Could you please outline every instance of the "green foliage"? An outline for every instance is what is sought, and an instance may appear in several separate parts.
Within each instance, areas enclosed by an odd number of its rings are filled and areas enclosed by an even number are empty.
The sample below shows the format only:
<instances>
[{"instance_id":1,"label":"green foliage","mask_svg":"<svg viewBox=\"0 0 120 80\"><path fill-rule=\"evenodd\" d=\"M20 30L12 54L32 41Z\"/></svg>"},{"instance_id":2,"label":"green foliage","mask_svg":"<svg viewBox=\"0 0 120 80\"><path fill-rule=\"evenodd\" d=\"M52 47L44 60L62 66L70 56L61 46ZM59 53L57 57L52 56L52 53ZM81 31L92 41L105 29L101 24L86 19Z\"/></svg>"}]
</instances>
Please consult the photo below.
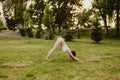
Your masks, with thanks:
<instances>
[{"instance_id":1,"label":"green foliage","mask_svg":"<svg viewBox=\"0 0 120 80\"><path fill-rule=\"evenodd\" d=\"M33 16L37 16L35 18L33 17L32 19L35 25L36 23L39 27L40 31L42 31L42 25L41 27L42 22L42 18L44 13L45 4L44 0L33 0L37 3L34 5L34 9L35 8Z\"/></svg>"},{"instance_id":2,"label":"green foliage","mask_svg":"<svg viewBox=\"0 0 120 80\"><path fill-rule=\"evenodd\" d=\"M0 26L3 26L3 23L1 19L0 20Z\"/></svg>"},{"instance_id":3,"label":"green foliage","mask_svg":"<svg viewBox=\"0 0 120 80\"><path fill-rule=\"evenodd\" d=\"M29 26L32 22L31 17L28 11L24 11L23 15L24 23L24 27L27 27L25 28L29 27Z\"/></svg>"},{"instance_id":4,"label":"green foliage","mask_svg":"<svg viewBox=\"0 0 120 80\"><path fill-rule=\"evenodd\" d=\"M50 8L48 4L47 3L44 10L44 14L42 18L42 23L46 26L48 30L50 30L54 23L55 19L55 17L53 15L53 9Z\"/></svg>"},{"instance_id":5,"label":"green foliage","mask_svg":"<svg viewBox=\"0 0 120 80\"><path fill-rule=\"evenodd\" d=\"M35 38L41 38L41 30L40 32L39 28L35 34Z\"/></svg>"},{"instance_id":6,"label":"green foliage","mask_svg":"<svg viewBox=\"0 0 120 80\"><path fill-rule=\"evenodd\" d=\"M93 24L94 28L93 26L91 34L91 39L95 41L97 43L101 41L103 37L102 34L102 28L100 27L99 26L98 20L97 22L96 20Z\"/></svg>"},{"instance_id":7,"label":"green foliage","mask_svg":"<svg viewBox=\"0 0 120 80\"><path fill-rule=\"evenodd\" d=\"M88 10L84 9L82 13L79 13L77 17L78 17L78 24L79 24L84 27L86 28L90 28L92 23L91 24L92 20L93 19L90 19L91 14L92 16L92 10Z\"/></svg>"},{"instance_id":8,"label":"green foliage","mask_svg":"<svg viewBox=\"0 0 120 80\"><path fill-rule=\"evenodd\" d=\"M26 35L26 29L24 28L20 28L19 31L21 35L21 36L25 37Z\"/></svg>"},{"instance_id":9,"label":"green foliage","mask_svg":"<svg viewBox=\"0 0 120 80\"><path fill-rule=\"evenodd\" d=\"M28 28L27 27L26 32L27 37L31 38L35 36L34 35L32 29L33 28Z\"/></svg>"},{"instance_id":10,"label":"green foliage","mask_svg":"<svg viewBox=\"0 0 120 80\"><path fill-rule=\"evenodd\" d=\"M54 10L55 17L56 21L55 19L55 24L57 24L56 28L57 26L59 30L58 32L59 34L62 30L61 31L62 27L64 30L66 28L67 29L71 27L72 26L68 26L70 25L74 22L71 22L74 20L72 20L74 16L73 16L75 11L74 6L79 7L80 7L80 5L81 3L79 2L83 0L49 0L52 5L52 6Z\"/></svg>"},{"instance_id":11,"label":"green foliage","mask_svg":"<svg viewBox=\"0 0 120 80\"><path fill-rule=\"evenodd\" d=\"M110 30L109 28L109 32L110 34L109 35L105 35L105 37L114 39L119 38L120 38L120 36L117 36L116 33L116 29L115 28L111 28ZM120 29L119 28L119 30L120 30Z\"/></svg>"},{"instance_id":12,"label":"green foliage","mask_svg":"<svg viewBox=\"0 0 120 80\"><path fill-rule=\"evenodd\" d=\"M91 28L86 28L88 29L84 28L86 29L80 29L80 31L81 35L80 33L81 37L86 36L90 36L91 32Z\"/></svg>"},{"instance_id":13,"label":"green foliage","mask_svg":"<svg viewBox=\"0 0 120 80\"><path fill-rule=\"evenodd\" d=\"M107 23L107 17L111 18L111 20L117 21L115 22L116 26L116 34L119 38L120 33L119 28L120 23L119 25L120 20L119 22L119 20L120 16L119 18L120 14L119 11L120 13L120 4L119 6L120 2L119 0L94 0L93 7L94 10L95 8L99 10L100 15L102 18L104 22L104 24L106 31L107 36L109 34L107 25L108 21ZM96 11L98 10L95 10L95 13L98 13Z\"/></svg>"},{"instance_id":14,"label":"green foliage","mask_svg":"<svg viewBox=\"0 0 120 80\"><path fill-rule=\"evenodd\" d=\"M72 41L73 38L72 33L71 31L67 31L64 36L66 42L67 41Z\"/></svg>"},{"instance_id":15,"label":"green foliage","mask_svg":"<svg viewBox=\"0 0 120 80\"><path fill-rule=\"evenodd\" d=\"M28 11L24 11L23 16L23 18L25 22L29 21L30 17L30 15Z\"/></svg>"},{"instance_id":16,"label":"green foliage","mask_svg":"<svg viewBox=\"0 0 120 80\"><path fill-rule=\"evenodd\" d=\"M16 30L15 26L16 22L15 19L6 19L6 20L9 30L11 30L15 31Z\"/></svg>"},{"instance_id":17,"label":"green foliage","mask_svg":"<svg viewBox=\"0 0 120 80\"><path fill-rule=\"evenodd\" d=\"M0 20L0 30L4 29L3 28L2 26L3 26L2 20Z\"/></svg>"},{"instance_id":18,"label":"green foliage","mask_svg":"<svg viewBox=\"0 0 120 80\"><path fill-rule=\"evenodd\" d=\"M76 27L76 32L77 38L80 38L80 28L78 27Z\"/></svg>"},{"instance_id":19,"label":"green foliage","mask_svg":"<svg viewBox=\"0 0 120 80\"><path fill-rule=\"evenodd\" d=\"M23 17L23 13L25 9L24 8L23 3L24 5L24 0L20 1L22 0L11 0L13 5L16 5L14 7L15 13L15 17L14 17L16 25L17 24L23 24L24 22ZM12 5L12 7L13 7L13 6Z\"/></svg>"},{"instance_id":20,"label":"green foliage","mask_svg":"<svg viewBox=\"0 0 120 80\"><path fill-rule=\"evenodd\" d=\"M53 35L52 29L51 31L53 24L54 26L55 18L53 14L53 9L50 8L48 4L47 3L44 10L44 14L42 18L42 23L46 26L48 30L48 35L49 33L48 38L48 39L52 39L54 34Z\"/></svg>"}]
</instances>

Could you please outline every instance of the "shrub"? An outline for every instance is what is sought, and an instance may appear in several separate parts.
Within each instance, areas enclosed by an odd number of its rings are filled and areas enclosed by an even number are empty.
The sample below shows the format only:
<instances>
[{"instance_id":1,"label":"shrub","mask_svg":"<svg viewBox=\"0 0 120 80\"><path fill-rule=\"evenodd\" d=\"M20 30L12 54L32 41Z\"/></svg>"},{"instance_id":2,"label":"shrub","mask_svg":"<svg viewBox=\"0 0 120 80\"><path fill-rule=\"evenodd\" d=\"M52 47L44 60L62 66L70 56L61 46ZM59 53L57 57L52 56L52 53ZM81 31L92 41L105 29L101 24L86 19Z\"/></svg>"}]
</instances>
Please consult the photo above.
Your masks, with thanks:
<instances>
[{"instance_id":1,"label":"shrub","mask_svg":"<svg viewBox=\"0 0 120 80\"><path fill-rule=\"evenodd\" d=\"M24 28L20 28L19 31L21 35L21 36L25 37L26 35L26 29Z\"/></svg>"},{"instance_id":2,"label":"shrub","mask_svg":"<svg viewBox=\"0 0 120 80\"><path fill-rule=\"evenodd\" d=\"M103 37L102 32L102 27L101 29L100 24L97 18L96 19L93 23L93 26L91 34L91 39L95 41L97 43L101 41Z\"/></svg>"},{"instance_id":3,"label":"shrub","mask_svg":"<svg viewBox=\"0 0 120 80\"><path fill-rule=\"evenodd\" d=\"M83 29L80 29L80 36L90 36L91 32L91 28L87 29L89 28L85 29L87 28Z\"/></svg>"},{"instance_id":4,"label":"shrub","mask_svg":"<svg viewBox=\"0 0 120 80\"><path fill-rule=\"evenodd\" d=\"M5 30L7 29L4 27L0 27L0 31Z\"/></svg>"},{"instance_id":5,"label":"shrub","mask_svg":"<svg viewBox=\"0 0 120 80\"><path fill-rule=\"evenodd\" d=\"M110 29L109 30L109 34L107 36L105 33L105 37L110 38L114 38L117 39L115 38L120 38L120 36L117 36L116 29L117 28L112 28ZM119 30L120 30L120 29L119 28Z\"/></svg>"},{"instance_id":6,"label":"shrub","mask_svg":"<svg viewBox=\"0 0 120 80\"><path fill-rule=\"evenodd\" d=\"M73 37L71 33L70 32L69 30L64 36L65 40L68 41L72 41Z\"/></svg>"},{"instance_id":7,"label":"shrub","mask_svg":"<svg viewBox=\"0 0 120 80\"><path fill-rule=\"evenodd\" d=\"M102 36L102 31L101 27L96 27L92 29L91 36L92 41L93 40L97 43L101 41L103 37Z\"/></svg>"},{"instance_id":8,"label":"shrub","mask_svg":"<svg viewBox=\"0 0 120 80\"><path fill-rule=\"evenodd\" d=\"M28 28L27 27L26 32L27 37L31 38L34 37L33 33L32 28Z\"/></svg>"},{"instance_id":9,"label":"shrub","mask_svg":"<svg viewBox=\"0 0 120 80\"><path fill-rule=\"evenodd\" d=\"M35 34L35 38L41 38L41 33L39 29L38 29L36 33Z\"/></svg>"}]
</instances>

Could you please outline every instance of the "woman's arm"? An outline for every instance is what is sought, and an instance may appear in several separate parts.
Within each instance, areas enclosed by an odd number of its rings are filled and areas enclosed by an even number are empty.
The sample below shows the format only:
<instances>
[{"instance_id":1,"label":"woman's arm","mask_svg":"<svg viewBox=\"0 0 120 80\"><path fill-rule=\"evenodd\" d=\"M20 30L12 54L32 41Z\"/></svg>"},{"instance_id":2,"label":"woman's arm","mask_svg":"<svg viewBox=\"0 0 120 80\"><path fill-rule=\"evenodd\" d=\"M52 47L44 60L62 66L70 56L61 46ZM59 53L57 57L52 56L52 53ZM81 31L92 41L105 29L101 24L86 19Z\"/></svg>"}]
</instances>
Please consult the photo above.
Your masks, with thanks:
<instances>
[{"instance_id":1,"label":"woman's arm","mask_svg":"<svg viewBox=\"0 0 120 80\"><path fill-rule=\"evenodd\" d=\"M71 53L72 52L67 50L66 52L67 52L70 57L71 58L76 61L79 61L79 58L78 58Z\"/></svg>"}]
</instances>

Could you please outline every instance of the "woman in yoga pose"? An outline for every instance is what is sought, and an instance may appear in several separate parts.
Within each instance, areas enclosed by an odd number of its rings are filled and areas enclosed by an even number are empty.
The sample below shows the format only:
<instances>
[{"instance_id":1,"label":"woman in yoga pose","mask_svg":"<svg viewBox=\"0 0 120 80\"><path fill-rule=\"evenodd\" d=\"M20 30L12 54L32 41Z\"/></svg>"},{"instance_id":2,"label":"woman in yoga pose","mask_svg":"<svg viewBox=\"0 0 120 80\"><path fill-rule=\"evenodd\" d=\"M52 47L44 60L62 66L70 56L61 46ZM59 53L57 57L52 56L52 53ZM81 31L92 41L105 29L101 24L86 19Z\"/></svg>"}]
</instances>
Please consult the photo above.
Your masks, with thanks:
<instances>
[{"instance_id":1,"label":"woman in yoga pose","mask_svg":"<svg viewBox=\"0 0 120 80\"><path fill-rule=\"evenodd\" d=\"M60 45L62 48L63 52L69 53L68 54L70 57L71 58L76 61L80 61L79 60L76 56L76 52L75 51L71 51L71 50L67 45L62 37L58 37L56 41L56 42L53 47L48 53L46 57L46 60L49 61L50 56Z\"/></svg>"}]
</instances>

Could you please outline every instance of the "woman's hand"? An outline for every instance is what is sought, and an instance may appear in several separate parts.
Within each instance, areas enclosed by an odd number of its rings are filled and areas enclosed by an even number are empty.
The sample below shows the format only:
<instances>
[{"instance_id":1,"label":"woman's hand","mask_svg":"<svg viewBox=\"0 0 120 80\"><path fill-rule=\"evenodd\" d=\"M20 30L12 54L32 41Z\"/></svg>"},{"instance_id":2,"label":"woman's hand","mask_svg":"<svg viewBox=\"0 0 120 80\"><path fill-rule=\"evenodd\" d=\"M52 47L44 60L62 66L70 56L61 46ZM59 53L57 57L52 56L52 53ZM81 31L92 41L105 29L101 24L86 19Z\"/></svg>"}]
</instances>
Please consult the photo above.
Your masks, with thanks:
<instances>
[{"instance_id":1,"label":"woman's hand","mask_svg":"<svg viewBox=\"0 0 120 80\"><path fill-rule=\"evenodd\" d=\"M80 61L79 58L75 57L76 62L77 61Z\"/></svg>"}]
</instances>

